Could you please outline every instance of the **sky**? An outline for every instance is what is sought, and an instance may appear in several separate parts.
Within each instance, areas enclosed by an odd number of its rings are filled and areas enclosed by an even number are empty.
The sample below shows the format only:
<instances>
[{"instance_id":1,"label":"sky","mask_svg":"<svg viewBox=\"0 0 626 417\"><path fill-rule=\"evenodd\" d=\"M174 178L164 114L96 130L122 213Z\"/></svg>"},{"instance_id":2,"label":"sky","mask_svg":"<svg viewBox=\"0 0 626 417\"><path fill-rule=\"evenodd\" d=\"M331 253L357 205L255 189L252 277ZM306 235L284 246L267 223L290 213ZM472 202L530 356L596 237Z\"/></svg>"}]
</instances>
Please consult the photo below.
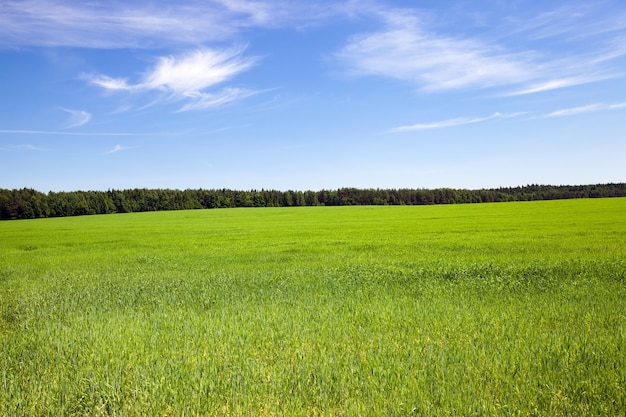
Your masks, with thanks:
<instances>
[{"instance_id":1,"label":"sky","mask_svg":"<svg viewBox=\"0 0 626 417\"><path fill-rule=\"evenodd\" d=\"M0 188L33 188L43 192L140 188L168 188L314 190L342 188L492 188L538 184L567 185L626 182L626 3L622 0L549 0L475 0L471 1L395 0L296 1L290 0L206 0L150 1L0 0Z\"/></svg>"}]
</instances>

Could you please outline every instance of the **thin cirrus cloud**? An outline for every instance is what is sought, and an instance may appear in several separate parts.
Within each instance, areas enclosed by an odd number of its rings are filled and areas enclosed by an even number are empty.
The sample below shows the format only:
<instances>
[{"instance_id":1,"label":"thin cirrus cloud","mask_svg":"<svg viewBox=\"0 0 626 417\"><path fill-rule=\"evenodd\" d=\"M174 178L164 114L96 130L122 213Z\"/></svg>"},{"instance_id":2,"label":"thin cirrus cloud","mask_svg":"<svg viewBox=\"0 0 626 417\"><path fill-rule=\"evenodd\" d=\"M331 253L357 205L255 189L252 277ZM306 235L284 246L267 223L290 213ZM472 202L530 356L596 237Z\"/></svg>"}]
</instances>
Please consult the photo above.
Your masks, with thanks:
<instances>
[{"instance_id":1,"label":"thin cirrus cloud","mask_svg":"<svg viewBox=\"0 0 626 417\"><path fill-rule=\"evenodd\" d=\"M562 117L571 116L587 113L599 112L604 111L609 111L621 109L626 109L626 102L619 103L610 104L602 103L597 103L581 106L576 107L557 110L543 115L544 118Z\"/></svg>"},{"instance_id":2,"label":"thin cirrus cloud","mask_svg":"<svg viewBox=\"0 0 626 417\"><path fill-rule=\"evenodd\" d=\"M602 74L589 74L584 76L579 76L571 78L562 78L544 81L537 83L532 83L525 86L521 89L504 94L509 96L524 95L543 92L551 90L569 87L614 78L616 75Z\"/></svg>"},{"instance_id":3,"label":"thin cirrus cloud","mask_svg":"<svg viewBox=\"0 0 626 417\"><path fill-rule=\"evenodd\" d=\"M563 58L542 64L542 69L535 78L524 83L519 89L508 92L504 95L512 96L539 93L547 91L581 85L623 77L626 73L613 63L626 55L626 47L618 45L611 41L603 48L575 56Z\"/></svg>"},{"instance_id":4,"label":"thin cirrus cloud","mask_svg":"<svg viewBox=\"0 0 626 417\"><path fill-rule=\"evenodd\" d=\"M195 45L230 39L242 31L252 27L272 28L308 24L345 11L337 2L315 2L311 4L288 1L236 0L182 0L165 6L146 2L129 2L114 0L103 2L84 2L69 0L23 0L4 2L0 8L0 27L5 36L0 37L0 45L15 46L55 46L114 49L125 48L152 48L167 45Z\"/></svg>"},{"instance_id":5,"label":"thin cirrus cloud","mask_svg":"<svg viewBox=\"0 0 626 417\"><path fill-rule=\"evenodd\" d=\"M410 125L396 127L388 130L387 133L398 133L407 132L428 130L446 128L456 127L471 124L483 122L496 119L509 118L518 116L525 113L515 113L505 114L497 112L489 116L483 117L476 117L472 118L468 117L462 117L427 123L421 123Z\"/></svg>"},{"instance_id":6,"label":"thin cirrus cloud","mask_svg":"<svg viewBox=\"0 0 626 417\"><path fill-rule=\"evenodd\" d=\"M404 11L385 11L380 15L385 25L385 30L353 37L335 56L348 67L350 72L356 75L376 75L389 77L412 83L427 91L437 91L471 87L487 87L521 81L529 77L529 70L522 55L506 54L498 54L476 39L459 39L439 35L426 29L418 17Z\"/></svg>"},{"instance_id":7,"label":"thin cirrus cloud","mask_svg":"<svg viewBox=\"0 0 626 417\"><path fill-rule=\"evenodd\" d=\"M13 145L4 147L0 147L0 151L44 151L47 149L29 144L24 144L20 145Z\"/></svg>"},{"instance_id":8,"label":"thin cirrus cloud","mask_svg":"<svg viewBox=\"0 0 626 417\"><path fill-rule=\"evenodd\" d=\"M500 95L510 96L537 93L625 76L618 61L626 55L624 39L618 36L626 29L626 20L602 15L575 13L568 9L559 9L525 21L514 21L496 28L486 36L476 32L444 34L432 28L427 21L410 10L396 9L378 10L376 13L382 23L382 29L352 37L334 56L351 74L358 76L374 75L397 79L414 85L423 92L435 92L468 89L500 88L505 92ZM539 27L544 30L532 40L531 32ZM567 18L567 24L560 22Z\"/></svg>"},{"instance_id":9,"label":"thin cirrus cloud","mask_svg":"<svg viewBox=\"0 0 626 417\"><path fill-rule=\"evenodd\" d=\"M156 65L147 71L137 83L129 83L127 79L111 77L107 75L85 75L84 78L93 85L109 91L118 92L128 91L158 95L146 107L159 103L184 102L178 111L200 110L220 106L252 96L259 92L243 88L226 87L216 91L207 91L229 80L253 67L258 62L258 57L247 57L243 55L244 48L233 48L224 50L208 49L200 49L177 56L167 56L158 58Z\"/></svg>"},{"instance_id":10,"label":"thin cirrus cloud","mask_svg":"<svg viewBox=\"0 0 626 417\"><path fill-rule=\"evenodd\" d=\"M386 133L396 133L411 132L455 127L484 122L496 119L512 118L529 114L527 112L503 113L497 112L489 116L483 117L459 117L440 121L425 123L420 123L392 128L386 131ZM595 103L587 105L557 110L540 115L531 116L529 120L541 118L549 118L573 116L588 113L626 109L626 102L609 104L603 103Z\"/></svg>"},{"instance_id":11,"label":"thin cirrus cloud","mask_svg":"<svg viewBox=\"0 0 626 417\"><path fill-rule=\"evenodd\" d=\"M126 150L131 149L131 147L127 147L120 144L117 144L111 149L107 151L103 152L103 155L108 155L112 154Z\"/></svg>"},{"instance_id":12,"label":"thin cirrus cloud","mask_svg":"<svg viewBox=\"0 0 626 417\"><path fill-rule=\"evenodd\" d=\"M236 13L219 2L211 1L203 3L185 2L175 7L162 7L145 3L131 4L114 0L107 3L40 0L8 1L0 10L0 23L6 35L1 39L16 45L61 46L116 49L125 47L140 48L149 48L157 45L205 42L223 39L232 35L237 28L245 26L247 21L254 18L245 14L254 12L253 9ZM229 25L222 24L229 20Z\"/></svg>"},{"instance_id":13,"label":"thin cirrus cloud","mask_svg":"<svg viewBox=\"0 0 626 417\"><path fill-rule=\"evenodd\" d=\"M66 122L65 127L67 129L75 128L87 124L91 119L92 115L84 110L76 110L61 108L62 111L66 112L70 115L70 119Z\"/></svg>"},{"instance_id":14,"label":"thin cirrus cloud","mask_svg":"<svg viewBox=\"0 0 626 417\"><path fill-rule=\"evenodd\" d=\"M607 2L566 2L556 8L552 8L530 16L509 16L501 24L507 28L499 31L504 37L517 36L532 41L538 41L542 42L560 39L565 42L579 43L590 39L597 40L597 36L623 31L625 25L626 11L614 8ZM609 4L609 13L605 15L603 7Z\"/></svg>"},{"instance_id":15,"label":"thin cirrus cloud","mask_svg":"<svg viewBox=\"0 0 626 417\"><path fill-rule=\"evenodd\" d=\"M51 131L39 130L17 129L0 129L0 134L21 135L42 135L51 136L49 135L58 136L92 136L96 137L99 136L103 137L110 136L148 136L155 135L155 133L142 133L120 132L93 132Z\"/></svg>"}]
</instances>

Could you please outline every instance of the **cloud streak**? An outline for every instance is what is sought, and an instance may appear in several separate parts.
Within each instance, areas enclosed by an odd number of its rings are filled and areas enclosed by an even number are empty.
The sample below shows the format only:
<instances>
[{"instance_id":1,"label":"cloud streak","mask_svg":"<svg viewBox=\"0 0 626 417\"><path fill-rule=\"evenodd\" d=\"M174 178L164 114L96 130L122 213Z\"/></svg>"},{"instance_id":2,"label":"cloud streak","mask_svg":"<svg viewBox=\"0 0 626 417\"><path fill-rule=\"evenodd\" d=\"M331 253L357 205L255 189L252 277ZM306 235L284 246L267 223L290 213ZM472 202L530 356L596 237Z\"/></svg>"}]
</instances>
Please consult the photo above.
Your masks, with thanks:
<instances>
[{"instance_id":1,"label":"cloud streak","mask_svg":"<svg viewBox=\"0 0 626 417\"><path fill-rule=\"evenodd\" d=\"M500 88L507 96L537 93L622 77L626 74L617 60L626 57L626 47L622 33L626 28L626 20L594 13L594 8L588 11L592 14L575 13L568 9L559 9L525 21L508 22L510 27L502 26L493 33L483 35L475 31L442 33L414 10L377 8L372 14L383 24L380 30L353 36L334 56L352 76L382 76L413 84L420 91L429 93L455 90ZM571 49L572 37L577 39L576 49ZM535 33L536 40L531 37L533 28L542 33Z\"/></svg>"},{"instance_id":2,"label":"cloud streak","mask_svg":"<svg viewBox=\"0 0 626 417\"><path fill-rule=\"evenodd\" d=\"M374 75L390 77L411 83L426 91L436 91L475 87L488 87L522 81L528 78L530 71L523 55L507 54L500 54L477 40L468 38L462 39L438 35L425 29L420 20L409 12L397 10L380 14L386 27L381 31L353 37L335 56L348 67L350 72L356 75Z\"/></svg>"},{"instance_id":3,"label":"cloud streak","mask_svg":"<svg viewBox=\"0 0 626 417\"><path fill-rule=\"evenodd\" d=\"M70 129L85 125L91 120L92 115L84 110L74 110L63 108L61 110L70 114L70 119L66 123L65 128Z\"/></svg>"},{"instance_id":4,"label":"cloud streak","mask_svg":"<svg viewBox=\"0 0 626 417\"><path fill-rule=\"evenodd\" d=\"M218 40L233 35L233 25L223 25L224 19L233 20L234 27L246 24L246 16L233 15L228 9L214 2L210 2L205 5L190 3L172 8L146 4L129 5L115 0L106 3L39 0L8 1L0 11L0 24L5 34L1 39L3 43L19 45L54 46L61 46L114 49L127 47L138 48L150 48L155 46Z\"/></svg>"},{"instance_id":5,"label":"cloud streak","mask_svg":"<svg viewBox=\"0 0 626 417\"><path fill-rule=\"evenodd\" d=\"M509 96L524 95L544 92L552 90L574 86L581 85L613 78L616 76L606 74L602 75L598 74L589 74L587 75L570 78L563 78L544 81L537 83L532 83L525 86L522 89L507 93L505 96Z\"/></svg>"},{"instance_id":6,"label":"cloud streak","mask_svg":"<svg viewBox=\"0 0 626 417\"><path fill-rule=\"evenodd\" d=\"M127 79L113 78L107 75L85 75L84 77L93 85L108 91L119 92L123 91L145 93L154 93L159 96L151 105L164 102L185 102L179 111L197 110L221 106L257 94L256 91L241 88L227 87L217 91L205 91L219 85L252 68L258 62L258 57L247 57L243 55L244 48L233 48L223 50L201 49L195 50L179 56L171 56L159 57L155 66L147 71L137 83L129 83Z\"/></svg>"},{"instance_id":7,"label":"cloud streak","mask_svg":"<svg viewBox=\"0 0 626 417\"><path fill-rule=\"evenodd\" d=\"M543 115L544 118L565 117L569 116L573 116L581 114L598 112L605 111L609 111L622 109L626 109L626 102L622 102L620 103L609 104L603 103L597 103L581 106L576 107L557 110Z\"/></svg>"},{"instance_id":8,"label":"cloud streak","mask_svg":"<svg viewBox=\"0 0 626 417\"><path fill-rule=\"evenodd\" d=\"M126 147L119 144L118 144L113 147L113 148L109 150L104 152L103 155L108 155L122 151L126 150L131 149L130 147Z\"/></svg>"},{"instance_id":9,"label":"cloud streak","mask_svg":"<svg viewBox=\"0 0 626 417\"><path fill-rule=\"evenodd\" d=\"M511 113L509 114L495 113L490 116L484 117L474 117L476 118L462 117L427 123L421 123L393 128L388 130L387 133L397 133L428 130L455 127L483 122L496 119L509 118L518 116L525 113Z\"/></svg>"},{"instance_id":10,"label":"cloud streak","mask_svg":"<svg viewBox=\"0 0 626 417\"><path fill-rule=\"evenodd\" d=\"M484 122L497 119L504 119L513 118L530 113L528 112L502 113L497 112L489 116L483 117L461 117L426 123L420 123L392 128L386 131L386 133L400 133L421 131L439 129L450 128ZM541 118L551 118L573 116L582 114L606 111L610 111L626 109L626 102L620 102L611 104L601 103L596 103L570 108L556 110L539 116L536 115L529 118L531 120Z\"/></svg>"},{"instance_id":11,"label":"cloud streak","mask_svg":"<svg viewBox=\"0 0 626 417\"><path fill-rule=\"evenodd\" d=\"M32 130L24 129L0 129L0 134L23 135L41 135L64 136L137 136L144 136L161 135L164 133L141 133L119 132L82 132L60 131Z\"/></svg>"},{"instance_id":12,"label":"cloud streak","mask_svg":"<svg viewBox=\"0 0 626 417\"><path fill-rule=\"evenodd\" d=\"M12 47L19 46L55 46L110 49L129 48L151 48L175 45L196 45L231 39L240 32L252 27L272 28L306 24L320 20L345 11L335 2L314 2L310 4L290 1L234 0L205 0L201 1L183 0L165 6L148 2L128 2L117 0L102 2L82 2L70 0L6 0L0 8L0 46Z\"/></svg>"},{"instance_id":13,"label":"cloud streak","mask_svg":"<svg viewBox=\"0 0 626 417\"><path fill-rule=\"evenodd\" d=\"M22 145L13 145L5 147L0 147L0 151L44 151L47 149L36 146L29 144L24 144Z\"/></svg>"}]
</instances>

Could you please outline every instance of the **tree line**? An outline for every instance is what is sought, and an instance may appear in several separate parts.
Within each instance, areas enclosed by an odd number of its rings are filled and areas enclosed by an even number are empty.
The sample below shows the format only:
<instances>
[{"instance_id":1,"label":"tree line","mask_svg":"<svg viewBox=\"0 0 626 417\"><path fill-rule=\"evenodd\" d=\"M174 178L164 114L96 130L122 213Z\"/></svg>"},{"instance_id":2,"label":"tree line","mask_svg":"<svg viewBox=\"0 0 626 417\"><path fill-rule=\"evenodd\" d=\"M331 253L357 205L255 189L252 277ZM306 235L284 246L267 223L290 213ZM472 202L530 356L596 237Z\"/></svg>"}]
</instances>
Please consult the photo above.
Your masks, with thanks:
<instances>
[{"instance_id":1,"label":"tree line","mask_svg":"<svg viewBox=\"0 0 626 417\"><path fill-rule=\"evenodd\" d=\"M0 220L38 218L153 211L247 207L335 206L350 205L424 205L542 200L611 197L626 197L626 183L567 186L533 185L505 188L472 190L444 188L438 189L373 189L341 188L336 190L304 191L251 190L241 191L226 189L190 189L182 190L160 189L135 189L119 190L55 192L43 193L30 188L16 189L0 189Z\"/></svg>"}]
</instances>

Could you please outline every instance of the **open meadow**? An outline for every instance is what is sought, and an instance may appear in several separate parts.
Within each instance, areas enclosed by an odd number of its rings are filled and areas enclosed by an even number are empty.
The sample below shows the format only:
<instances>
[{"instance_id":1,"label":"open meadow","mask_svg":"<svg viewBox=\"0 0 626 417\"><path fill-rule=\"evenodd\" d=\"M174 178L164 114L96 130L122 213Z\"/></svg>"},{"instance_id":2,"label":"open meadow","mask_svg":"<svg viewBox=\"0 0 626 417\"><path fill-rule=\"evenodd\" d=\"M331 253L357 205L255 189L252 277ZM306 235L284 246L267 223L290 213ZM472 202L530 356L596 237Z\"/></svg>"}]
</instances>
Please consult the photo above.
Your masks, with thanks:
<instances>
[{"instance_id":1,"label":"open meadow","mask_svg":"<svg viewBox=\"0 0 626 417\"><path fill-rule=\"evenodd\" d=\"M502 415L524 416L623 415L626 411L626 198L460 205L266 208L153 212L0 222L0 415L87 416L395 416Z\"/></svg>"}]
</instances>

